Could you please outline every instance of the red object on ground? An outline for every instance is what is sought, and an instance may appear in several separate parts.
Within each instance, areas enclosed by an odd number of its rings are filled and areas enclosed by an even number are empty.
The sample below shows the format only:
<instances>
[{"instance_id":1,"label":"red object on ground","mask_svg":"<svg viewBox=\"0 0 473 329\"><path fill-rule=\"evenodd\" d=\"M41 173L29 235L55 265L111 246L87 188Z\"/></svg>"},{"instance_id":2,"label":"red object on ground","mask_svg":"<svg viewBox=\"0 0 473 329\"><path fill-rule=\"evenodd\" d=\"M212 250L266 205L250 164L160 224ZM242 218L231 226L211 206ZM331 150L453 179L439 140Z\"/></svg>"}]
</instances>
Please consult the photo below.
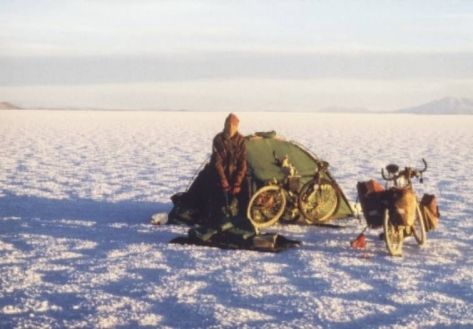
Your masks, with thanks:
<instances>
[{"instance_id":1,"label":"red object on ground","mask_svg":"<svg viewBox=\"0 0 473 329\"><path fill-rule=\"evenodd\" d=\"M351 241L351 243L350 243L353 248L364 249L366 248L366 239L364 233L360 233L357 238Z\"/></svg>"}]
</instances>

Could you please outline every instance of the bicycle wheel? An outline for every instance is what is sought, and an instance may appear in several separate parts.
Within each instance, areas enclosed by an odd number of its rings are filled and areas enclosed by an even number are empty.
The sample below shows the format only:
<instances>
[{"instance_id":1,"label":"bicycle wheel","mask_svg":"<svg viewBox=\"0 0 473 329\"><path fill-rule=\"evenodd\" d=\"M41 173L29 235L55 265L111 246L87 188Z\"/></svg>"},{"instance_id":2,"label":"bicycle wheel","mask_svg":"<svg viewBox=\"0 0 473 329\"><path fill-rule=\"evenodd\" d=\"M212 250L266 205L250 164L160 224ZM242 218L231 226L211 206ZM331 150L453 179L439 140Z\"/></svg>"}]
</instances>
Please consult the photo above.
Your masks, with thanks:
<instances>
[{"instance_id":1,"label":"bicycle wheel","mask_svg":"<svg viewBox=\"0 0 473 329\"><path fill-rule=\"evenodd\" d=\"M427 238L425 227L425 225L422 212L420 210L419 204L417 204L416 207L416 217L414 223L412 227L413 231L413 234L419 246L421 246L425 245Z\"/></svg>"},{"instance_id":2,"label":"bicycle wheel","mask_svg":"<svg viewBox=\"0 0 473 329\"><path fill-rule=\"evenodd\" d=\"M247 216L254 226L258 228L268 227L276 222L281 216L285 210L286 200L283 189L278 186L265 186L257 191L250 200L247 210Z\"/></svg>"},{"instance_id":3,"label":"bicycle wheel","mask_svg":"<svg viewBox=\"0 0 473 329\"><path fill-rule=\"evenodd\" d=\"M315 179L308 182L302 187L298 203L299 203L299 208L306 221L311 224L317 224L329 220L332 215L337 211L340 203L340 195L335 185L326 179L321 180L320 185Z\"/></svg>"},{"instance_id":4,"label":"bicycle wheel","mask_svg":"<svg viewBox=\"0 0 473 329\"><path fill-rule=\"evenodd\" d=\"M402 254L403 238L403 234L404 230L399 228L391 222L389 215L389 211L390 210L386 209L384 215L383 221L384 235L385 242L389 253L393 256L401 256Z\"/></svg>"}]
</instances>

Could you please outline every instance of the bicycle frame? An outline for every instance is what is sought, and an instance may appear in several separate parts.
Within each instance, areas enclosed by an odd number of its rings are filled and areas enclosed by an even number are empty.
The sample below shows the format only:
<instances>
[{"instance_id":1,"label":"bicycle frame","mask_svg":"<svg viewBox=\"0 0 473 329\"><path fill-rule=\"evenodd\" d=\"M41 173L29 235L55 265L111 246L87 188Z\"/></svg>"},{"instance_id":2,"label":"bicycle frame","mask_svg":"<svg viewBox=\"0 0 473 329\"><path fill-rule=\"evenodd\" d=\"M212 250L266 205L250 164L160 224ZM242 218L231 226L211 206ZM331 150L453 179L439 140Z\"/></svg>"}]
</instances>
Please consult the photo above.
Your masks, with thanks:
<instances>
[{"instance_id":1,"label":"bicycle frame","mask_svg":"<svg viewBox=\"0 0 473 329\"><path fill-rule=\"evenodd\" d=\"M286 156L281 162L274 153L275 158L284 171L284 178L269 185L263 187L254 193L249 202L247 213L248 217L256 227L265 227L271 225L280 219L283 222L289 223L297 221L302 213L307 222L312 224L329 219L332 214L336 212L340 203L340 192L337 186L322 177L321 173L326 172L328 167L328 163L323 161L318 162L318 166L316 172L311 175L298 175L289 163ZM310 178L300 189L300 178ZM277 201L270 205L264 201L269 198ZM327 208L325 204L329 205Z\"/></svg>"}]
</instances>

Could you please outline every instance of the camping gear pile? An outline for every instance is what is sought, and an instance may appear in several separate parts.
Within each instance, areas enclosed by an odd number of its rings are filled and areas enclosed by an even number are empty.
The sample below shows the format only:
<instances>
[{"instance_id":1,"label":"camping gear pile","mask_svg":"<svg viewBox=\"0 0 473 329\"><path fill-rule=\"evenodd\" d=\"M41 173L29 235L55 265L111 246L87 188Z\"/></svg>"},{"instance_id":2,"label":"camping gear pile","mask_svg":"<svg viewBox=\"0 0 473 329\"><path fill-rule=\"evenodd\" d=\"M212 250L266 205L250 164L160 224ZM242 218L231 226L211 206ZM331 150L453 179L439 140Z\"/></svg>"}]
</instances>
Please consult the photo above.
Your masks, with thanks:
<instances>
[{"instance_id":1,"label":"camping gear pile","mask_svg":"<svg viewBox=\"0 0 473 329\"><path fill-rule=\"evenodd\" d=\"M235 248L265 251L279 251L296 245L300 242L287 239L277 234L263 234L249 220L247 216L246 205L238 205L236 198L227 199L226 209L222 209L221 218L212 218L208 210L209 199L208 188L210 169L207 162L186 190L172 196L173 207L168 216L168 224L183 224L191 226L187 237L182 237L172 240L177 243L188 243L204 245L211 245L223 248ZM248 172L246 182L246 187L249 199L256 191L272 182L284 179L287 175L287 168L275 162L275 153L290 159L291 165L300 174L299 188L311 179L311 174L317 171L322 160L300 145L292 141L288 141L280 137L273 131L246 136ZM340 201L337 209L328 219L338 219L355 216L345 196L328 170L323 170L323 178L336 186L340 192Z\"/></svg>"},{"instance_id":2,"label":"camping gear pile","mask_svg":"<svg viewBox=\"0 0 473 329\"><path fill-rule=\"evenodd\" d=\"M211 169L208 162L204 163L186 190L172 196L173 207L167 218L169 224L182 224L191 226L186 237L179 237L170 242L211 246L228 249L243 249L276 252L296 246L301 242L288 239L276 233L261 233L260 229L269 226L266 221L264 225L259 225L251 215L251 199L263 191L276 191L275 185L291 194L300 195L304 185L310 185L314 179L314 173L320 174L319 178L337 190L337 207L322 221L354 217L354 212L346 197L331 174L327 169L328 163L322 160L298 143L281 138L273 131L253 134L246 137L248 174L245 183L245 191L250 204L238 204L238 200L225 195L226 203L217 219L209 210L210 198L208 184ZM361 207L367 226L350 244L355 248L366 248L366 239L364 233L367 229L386 227L386 205L390 204L395 211L390 211L390 220L395 226L411 228L416 225L420 210L422 218L422 232L435 230L438 225L439 212L435 195L425 194L419 203L415 194L410 188L384 188L374 180L359 182L356 186ZM319 225L321 221L304 220L289 203L284 203L285 211L282 216L278 210L278 218L281 223L290 223L294 222ZM425 232L422 239L418 237L419 233L414 229L415 239L421 239L419 246L425 242ZM391 166L386 167L392 175L398 169ZM408 174L419 174L423 171L413 172ZM298 178L294 184L295 172ZM314 189L313 194L319 193ZM337 227L337 225L324 225Z\"/></svg>"}]
</instances>

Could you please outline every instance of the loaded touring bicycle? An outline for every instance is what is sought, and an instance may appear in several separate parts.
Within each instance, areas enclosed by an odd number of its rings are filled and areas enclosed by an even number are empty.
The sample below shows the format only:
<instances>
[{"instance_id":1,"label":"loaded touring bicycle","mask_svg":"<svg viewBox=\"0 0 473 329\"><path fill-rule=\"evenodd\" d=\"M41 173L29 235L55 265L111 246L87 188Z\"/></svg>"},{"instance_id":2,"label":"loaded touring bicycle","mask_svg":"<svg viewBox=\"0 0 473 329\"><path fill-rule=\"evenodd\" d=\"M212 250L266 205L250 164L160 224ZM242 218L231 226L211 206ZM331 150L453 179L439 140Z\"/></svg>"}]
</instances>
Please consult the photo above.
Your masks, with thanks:
<instances>
[{"instance_id":1,"label":"loaded touring bicycle","mask_svg":"<svg viewBox=\"0 0 473 329\"><path fill-rule=\"evenodd\" d=\"M408 166L401 170L397 164L390 164L386 166L386 173L382 168L381 175L386 183L384 188L374 180L363 182L358 182L357 187L358 195L367 224L367 228L377 228L382 227L383 231L380 236L385 241L387 249L391 256L401 256L405 237L413 236L419 246L425 245L427 240L427 232L435 230L438 224L439 214L435 195L426 194L419 200L413 188L413 179L417 179L419 183L423 183L423 175L428 167L427 162L422 158L424 169L416 169Z\"/></svg>"}]
</instances>

